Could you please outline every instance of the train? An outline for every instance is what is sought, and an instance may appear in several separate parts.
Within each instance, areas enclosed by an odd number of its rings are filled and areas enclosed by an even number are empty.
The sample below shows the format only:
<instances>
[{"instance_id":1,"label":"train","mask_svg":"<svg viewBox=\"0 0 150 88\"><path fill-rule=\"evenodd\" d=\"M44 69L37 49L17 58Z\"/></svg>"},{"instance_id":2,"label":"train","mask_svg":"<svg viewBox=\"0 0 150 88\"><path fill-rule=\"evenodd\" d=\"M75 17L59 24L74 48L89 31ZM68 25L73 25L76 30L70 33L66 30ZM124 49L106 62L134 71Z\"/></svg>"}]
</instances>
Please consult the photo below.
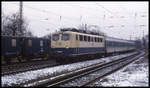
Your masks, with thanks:
<instances>
[{"instance_id":1,"label":"train","mask_svg":"<svg viewBox=\"0 0 150 88\"><path fill-rule=\"evenodd\" d=\"M5 63L10 63L13 58L17 58L18 61L21 62L24 60L29 61L35 58L41 57L45 59L45 60L50 59L57 59L55 60L59 62L72 61L76 61L79 56L80 59L80 60L85 60L82 58L82 59L80 57L85 57L84 58L90 57L92 58L94 56L102 56L108 54L114 53L131 51L135 50L135 43L132 41L120 39L115 38L102 35L97 33L91 32L87 32L83 30L77 30L73 29L75 30L63 30L53 33L50 38L46 39L47 38L41 38L27 37L23 37L5 36L1 36L2 59L1 60L7 62Z\"/></svg>"},{"instance_id":2,"label":"train","mask_svg":"<svg viewBox=\"0 0 150 88\"><path fill-rule=\"evenodd\" d=\"M123 52L134 51L135 49L135 43L133 41L121 39L105 36L104 35L91 32L87 32L82 30L63 30L52 34L51 41L51 48L53 55L57 56L58 57L62 57L57 59L59 62L66 61L66 60L69 61L77 60L77 57L83 57L80 61L85 59L89 57L91 58L95 56L103 56L109 54L119 53ZM68 58L72 58L75 57L74 59L70 59Z\"/></svg>"}]
</instances>

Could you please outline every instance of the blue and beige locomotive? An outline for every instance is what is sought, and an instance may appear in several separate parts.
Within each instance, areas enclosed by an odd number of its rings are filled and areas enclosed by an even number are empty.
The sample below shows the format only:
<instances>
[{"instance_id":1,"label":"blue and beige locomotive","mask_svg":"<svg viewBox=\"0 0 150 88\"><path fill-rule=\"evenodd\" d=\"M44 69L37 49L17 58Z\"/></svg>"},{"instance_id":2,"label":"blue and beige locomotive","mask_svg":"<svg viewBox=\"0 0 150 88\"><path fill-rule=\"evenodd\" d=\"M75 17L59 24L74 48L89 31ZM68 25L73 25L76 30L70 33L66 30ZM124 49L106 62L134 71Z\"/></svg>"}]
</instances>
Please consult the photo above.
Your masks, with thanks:
<instances>
[{"instance_id":1,"label":"blue and beige locomotive","mask_svg":"<svg viewBox=\"0 0 150 88\"><path fill-rule=\"evenodd\" d=\"M62 61L63 60L69 60L66 58L73 57L77 57L78 56L83 57L88 55L89 56L95 54L101 53L105 53L105 50L104 43L105 45L104 36L94 35L87 34L85 33L70 31L59 31L61 32L54 33L51 38L51 49L54 54L52 54L58 56L56 57L61 57L61 59L57 58ZM76 59L78 58L74 58ZM65 59L62 59L63 58Z\"/></svg>"}]
</instances>

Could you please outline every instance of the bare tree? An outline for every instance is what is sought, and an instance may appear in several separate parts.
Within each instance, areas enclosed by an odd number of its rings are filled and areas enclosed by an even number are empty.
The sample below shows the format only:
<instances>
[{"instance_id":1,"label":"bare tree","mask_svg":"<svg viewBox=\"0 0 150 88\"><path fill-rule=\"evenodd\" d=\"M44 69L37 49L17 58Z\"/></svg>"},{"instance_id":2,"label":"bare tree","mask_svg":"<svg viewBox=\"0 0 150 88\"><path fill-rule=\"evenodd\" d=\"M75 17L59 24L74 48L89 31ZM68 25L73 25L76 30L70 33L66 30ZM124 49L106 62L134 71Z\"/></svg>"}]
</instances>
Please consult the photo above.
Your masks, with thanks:
<instances>
[{"instance_id":1,"label":"bare tree","mask_svg":"<svg viewBox=\"0 0 150 88\"><path fill-rule=\"evenodd\" d=\"M21 20L22 22L21 29L19 29L19 25L20 21L19 13L14 13L14 14L7 16L3 15L2 18L2 35L17 36L33 36L31 32L26 29L28 29L28 25L25 19L26 18L22 18Z\"/></svg>"},{"instance_id":2,"label":"bare tree","mask_svg":"<svg viewBox=\"0 0 150 88\"><path fill-rule=\"evenodd\" d=\"M4 29L6 29L6 26L9 21L8 15L7 17L3 12L2 15L1 24L2 22L1 26L2 24L1 29L1 35L5 35L7 32L8 31Z\"/></svg>"}]
</instances>

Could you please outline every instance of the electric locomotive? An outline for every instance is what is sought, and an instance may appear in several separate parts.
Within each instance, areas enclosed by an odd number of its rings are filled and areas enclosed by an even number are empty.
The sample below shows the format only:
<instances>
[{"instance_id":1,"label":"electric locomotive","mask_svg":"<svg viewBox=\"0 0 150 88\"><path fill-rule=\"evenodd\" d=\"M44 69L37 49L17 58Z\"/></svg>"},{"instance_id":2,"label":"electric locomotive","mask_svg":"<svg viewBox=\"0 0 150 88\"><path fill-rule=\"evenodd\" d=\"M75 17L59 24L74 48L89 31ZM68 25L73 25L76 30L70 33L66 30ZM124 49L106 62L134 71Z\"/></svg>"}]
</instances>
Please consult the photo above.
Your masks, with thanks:
<instances>
[{"instance_id":1,"label":"electric locomotive","mask_svg":"<svg viewBox=\"0 0 150 88\"><path fill-rule=\"evenodd\" d=\"M92 56L98 54L100 54L100 52L102 56L105 52L105 44L104 37L103 35L93 34L82 32L77 30L75 31L70 31L66 30L68 31L60 31L52 34L51 41L51 49L53 53L56 57L61 57L61 59L59 58L57 59L61 61L64 60L69 60L69 57L73 58L74 57L76 58L69 61L72 61L76 59L77 61L77 57L87 57Z\"/></svg>"}]
</instances>

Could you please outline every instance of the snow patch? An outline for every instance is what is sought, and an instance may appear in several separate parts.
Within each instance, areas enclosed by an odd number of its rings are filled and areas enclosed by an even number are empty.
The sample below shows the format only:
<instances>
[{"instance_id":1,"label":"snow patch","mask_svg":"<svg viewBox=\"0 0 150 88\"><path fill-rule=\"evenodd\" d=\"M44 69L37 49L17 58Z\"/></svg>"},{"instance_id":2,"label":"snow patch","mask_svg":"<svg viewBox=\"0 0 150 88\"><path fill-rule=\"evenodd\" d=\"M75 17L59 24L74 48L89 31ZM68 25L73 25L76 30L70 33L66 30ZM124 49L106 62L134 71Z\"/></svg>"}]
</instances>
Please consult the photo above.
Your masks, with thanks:
<instances>
[{"instance_id":1,"label":"snow patch","mask_svg":"<svg viewBox=\"0 0 150 88\"><path fill-rule=\"evenodd\" d=\"M126 86L148 86L149 82L149 81L148 77L149 79L148 67L148 63L135 64L135 62L134 62L130 64L124 68L106 77L95 83L94 84L94 85L99 86L112 86L110 87L114 86L118 87L119 85L119 87ZM141 58L138 60L142 59L144 58ZM105 81L106 80L108 81Z\"/></svg>"}]
</instances>

